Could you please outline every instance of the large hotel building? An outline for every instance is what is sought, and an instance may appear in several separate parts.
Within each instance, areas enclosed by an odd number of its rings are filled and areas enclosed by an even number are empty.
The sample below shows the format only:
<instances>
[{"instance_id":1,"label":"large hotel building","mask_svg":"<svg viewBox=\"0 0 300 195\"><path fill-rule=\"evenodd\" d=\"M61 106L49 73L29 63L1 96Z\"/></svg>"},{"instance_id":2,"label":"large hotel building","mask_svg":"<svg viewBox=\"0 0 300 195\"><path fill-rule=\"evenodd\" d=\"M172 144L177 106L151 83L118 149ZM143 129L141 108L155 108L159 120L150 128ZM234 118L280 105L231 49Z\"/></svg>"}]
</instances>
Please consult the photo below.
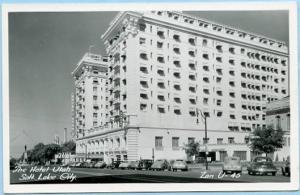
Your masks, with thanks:
<instances>
[{"instance_id":1,"label":"large hotel building","mask_svg":"<svg viewBox=\"0 0 300 195\"><path fill-rule=\"evenodd\" d=\"M113 160L164 159L190 158L186 155L184 148L187 143L194 141L200 142L200 157L207 150L212 161L222 161L225 156L238 156L243 160L250 160L252 155L248 144L252 129L266 127L266 107L268 102L279 100L289 95L288 76L289 57L287 45L283 42L220 24L204 20L181 12L171 11L128 12L118 13L102 36L105 46L106 52L103 56L87 53L78 64L73 72L76 88L73 98L73 126L77 133L76 142L77 159L96 158L109 162ZM207 131L208 139L206 145L204 128L203 114L207 119Z\"/></svg>"}]
</instances>

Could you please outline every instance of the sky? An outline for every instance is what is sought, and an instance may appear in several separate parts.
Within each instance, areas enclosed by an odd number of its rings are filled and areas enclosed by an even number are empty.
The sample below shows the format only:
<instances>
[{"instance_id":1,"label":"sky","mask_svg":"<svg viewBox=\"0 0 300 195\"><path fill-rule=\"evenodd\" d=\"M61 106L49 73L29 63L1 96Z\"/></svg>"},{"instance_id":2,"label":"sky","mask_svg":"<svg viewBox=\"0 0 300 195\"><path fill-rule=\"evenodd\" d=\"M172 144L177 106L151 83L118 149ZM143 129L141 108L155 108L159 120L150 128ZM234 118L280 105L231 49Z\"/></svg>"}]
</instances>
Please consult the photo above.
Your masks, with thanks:
<instances>
[{"instance_id":1,"label":"sky","mask_svg":"<svg viewBox=\"0 0 300 195\"><path fill-rule=\"evenodd\" d=\"M14 157L19 157L24 150L25 143L29 149L39 142L48 143L52 143L56 134L63 140L63 132L64 128L68 128L68 137L70 140L71 124L71 94L74 88L74 84L71 73L82 56L87 52L90 45L94 45L91 52L105 55L105 50L104 45L100 37L105 31L117 12L98 12L62 13L10 13L9 18L9 64L10 130L10 155ZM210 11L194 11L187 13L209 20L273 38L288 43L288 13L284 11L220 11L216 12Z\"/></svg>"}]
</instances>

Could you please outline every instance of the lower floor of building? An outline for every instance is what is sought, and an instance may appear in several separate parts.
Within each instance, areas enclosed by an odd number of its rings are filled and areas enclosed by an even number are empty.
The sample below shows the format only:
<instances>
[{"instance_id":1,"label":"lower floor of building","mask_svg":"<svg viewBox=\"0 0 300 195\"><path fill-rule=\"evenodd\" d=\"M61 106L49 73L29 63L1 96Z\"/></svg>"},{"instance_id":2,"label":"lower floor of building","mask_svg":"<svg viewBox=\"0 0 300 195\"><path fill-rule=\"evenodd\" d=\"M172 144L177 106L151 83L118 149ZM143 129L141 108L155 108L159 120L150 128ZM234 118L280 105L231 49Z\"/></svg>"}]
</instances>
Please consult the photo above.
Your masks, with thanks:
<instances>
[{"instance_id":1,"label":"lower floor of building","mask_svg":"<svg viewBox=\"0 0 300 195\"><path fill-rule=\"evenodd\" d=\"M115 160L130 161L145 159L150 159L154 160L161 159L173 160L178 159L182 159L201 162L207 156L209 161L224 161L225 157L230 156L238 156L243 161L251 161L252 158L257 155L252 152L249 146L249 132L219 131L207 130L207 139L205 139L205 131L201 130L187 129L150 128L148 127L128 127L130 128L118 129L96 133L76 140L76 161L84 161L88 159L105 161L106 163L110 163ZM289 156L289 147L285 147L270 156L275 160L281 161L285 159ZM191 142L198 142L199 144L198 154L191 156L187 155L186 149Z\"/></svg>"}]
</instances>

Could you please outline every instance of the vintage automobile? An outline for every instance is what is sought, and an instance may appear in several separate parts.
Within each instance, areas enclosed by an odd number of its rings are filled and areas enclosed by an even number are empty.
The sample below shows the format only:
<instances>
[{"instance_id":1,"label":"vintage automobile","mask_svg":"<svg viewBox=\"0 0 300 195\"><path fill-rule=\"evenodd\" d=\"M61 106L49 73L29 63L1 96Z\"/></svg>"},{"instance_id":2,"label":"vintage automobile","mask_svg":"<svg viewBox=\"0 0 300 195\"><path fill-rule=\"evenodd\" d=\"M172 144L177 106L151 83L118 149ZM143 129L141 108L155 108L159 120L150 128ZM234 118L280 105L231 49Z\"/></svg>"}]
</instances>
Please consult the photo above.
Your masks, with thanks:
<instances>
[{"instance_id":1,"label":"vintage automobile","mask_svg":"<svg viewBox=\"0 0 300 195\"><path fill-rule=\"evenodd\" d=\"M96 168L105 168L106 167L106 163L103 161L99 161L95 163L93 167Z\"/></svg>"},{"instance_id":2,"label":"vintage automobile","mask_svg":"<svg viewBox=\"0 0 300 195\"><path fill-rule=\"evenodd\" d=\"M138 170L149 170L151 167L153 163L153 160L151 159L142 159L141 161L140 159L138 166Z\"/></svg>"},{"instance_id":3,"label":"vintage automobile","mask_svg":"<svg viewBox=\"0 0 300 195\"><path fill-rule=\"evenodd\" d=\"M282 167L281 168L283 177L284 176L290 176L290 162L288 159L285 163L286 164Z\"/></svg>"},{"instance_id":4,"label":"vintage automobile","mask_svg":"<svg viewBox=\"0 0 300 195\"><path fill-rule=\"evenodd\" d=\"M171 165L170 164L166 159L159 159L155 161L152 165L150 169L153 170L170 170Z\"/></svg>"},{"instance_id":5,"label":"vintage automobile","mask_svg":"<svg viewBox=\"0 0 300 195\"><path fill-rule=\"evenodd\" d=\"M106 168L113 169L119 168L119 165L124 161L120 161L116 160L118 161L114 161L107 165Z\"/></svg>"},{"instance_id":6,"label":"vintage automobile","mask_svg":"<svg viewBox=\"0 0 300 195\"><path fill-rule=\"evenodd\" d=\"M82 167L83 165L83 163L81 162L77 162L79 163L76 163L74 167Z\"/></svg>"},{"instance_id":7,"label":"vintage automobile","mask_svg":"<svg viewBox=\"0 0 300 195\"><path fill-rule=\"evenodd\" d=\"M242 171L242 165L239 157L238 157L232 156L234 157L226 157L223 164L222 169L223 173L227 174L228 173L241 173Z\"/></svg>"},{"instance_id":8,"label":"vintage automobile","mask_svg":"<svg viewBox=\"0 0 300 195\"><path fill-rule=\"evenodd\" d=\"M136 169L137 171L139 164L139 160L135 161L131 161L128 166L128 169L134 169L132 170Z\"/></svg>"},{"instance_id":9,"label":"vintage automobile","mask_svg":"<svg viewBox=\"0 0 300 195\"><path fill-rule=\"evenodd\" d=\"M77 163L75 162L69 162L68 165L70 167L75 167Z\"/></svg>"},{"instance_id":10,"label":"vintage automobile","mask_svg":"<svg viewBox=\"0 0 300 195\"><path fill-rule=\"evenodd\" d=\"M94 166L97 162L93 161L89 162L86 164L87 169L88 168L93 168Z\"/></svg>"},{"instance_id":11,"label":"vintage automobile","mask_svg":"<svg viewBox=\"0 0 300 195\"><path fill-rule=\"evenodd\" d=\"M86 162L88 161L84 162L79 166L83 168L88 168L90 163L91 162Z\"/></svg>"},{"instance_id":12,"label":"vintage automobile","mask_svg":"<svg viewBox=\"0 0 300 195\"><path fill-rule=\"evenodd\" d=\"M132 162L130 161L125 161L121 163L120 164L118 168L121 169L129 169Z\"/></svg>"},{"instance_id":13,"label":"vintage automobile","mask_svg":"<svg viewBox=\"0 0 300 195\"><path fill-rule=\"evenodd\" d=\"M259 174L262 175L271 173L274 177L276 175L277 171L277 170L272 161L271 158L267 157L258 156L260 157L255 157L254 159L247 168L248 174L251 175Z\"/></svg>"},{"instance_id":14,"label":"vintage automobile","mask_svg":"<svg viewBox=\"0 0 300 195\"><path fill-rule=\"evenodd\" d=\"M184 171L188 171L188 167L186 161L182 159L178 159L174 161L171 163L171 165L170 170L175 171L179 170Z\"/></svg>"}]
</instances>

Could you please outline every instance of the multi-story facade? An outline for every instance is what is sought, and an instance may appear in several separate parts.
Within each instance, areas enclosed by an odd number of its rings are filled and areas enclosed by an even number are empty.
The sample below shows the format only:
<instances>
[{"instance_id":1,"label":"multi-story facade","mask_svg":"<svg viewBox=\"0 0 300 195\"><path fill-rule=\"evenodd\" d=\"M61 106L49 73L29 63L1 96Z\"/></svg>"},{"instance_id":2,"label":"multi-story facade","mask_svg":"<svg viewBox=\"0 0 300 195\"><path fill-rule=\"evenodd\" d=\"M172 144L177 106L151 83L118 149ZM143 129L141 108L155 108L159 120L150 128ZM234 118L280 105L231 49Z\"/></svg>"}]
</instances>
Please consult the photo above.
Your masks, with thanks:
<instances>
[{"instance_id":1,"label":"multi-story facade","mask_svg":"<svg viewBox=\"0 0 300 195\"><path fill-rule=\"evenodd\" d=\"M114 19L107 30L102 36L108 57L108 102L108 122L106 127L99 128L77 139L78 151L82 151L84 147L91 148L90 153L98 152L104 160L123 159L134 160L142 158L159 158L174 159L187 157L184 150L184 145L191 141L200 141L202 152L208 150L213 160L223 160L226 155L238 155L244 160L250 160L249 134L254 128L266 126L264 110L268 101L276 100L288 95L288 50L285 43L265 37L223 25L207 21L178 12L160 11L151 12L121 12ZM207 117L208 143L204 144L204 123L199 113L199 109Z\"/></svg>"},{"instance_id":2,"label":"multi-story facade","mask_svg":"<svg viewBox=\"0 0 300 195\"><path fill-rule=\"evenodd\" d=\"M289 96L288 96L281 99L275 101L269 102L266 106L266 111L265 109L266 117L266 124L269 125L274 126L272 127L276 129L274 130L281 129L282 129L284 133L283 141L283 147L276 151L273 155L274 160L283 161L287 159L290 155L290 105Z\"/></svg>"},{"instance_id":3,"label":"multi-story facade","mask_svg":"<svg viewBox=\"0 0 300 195\"><path fill-rule=\"evenodd\" d=\"M74 128L76 129L76 139L84 137L91 132L98 128L103 126L107 121L107 100L106 102L107 94L107 58L96 54L86 53L77 65L75 69L72 73L75 81L75 91L73 97L73 119L72 119ZM86 158L87 151L88 153L90 148L84 147L83 149L77 150L77 154L79 158Z\"/></svg>"}]
</instances>

